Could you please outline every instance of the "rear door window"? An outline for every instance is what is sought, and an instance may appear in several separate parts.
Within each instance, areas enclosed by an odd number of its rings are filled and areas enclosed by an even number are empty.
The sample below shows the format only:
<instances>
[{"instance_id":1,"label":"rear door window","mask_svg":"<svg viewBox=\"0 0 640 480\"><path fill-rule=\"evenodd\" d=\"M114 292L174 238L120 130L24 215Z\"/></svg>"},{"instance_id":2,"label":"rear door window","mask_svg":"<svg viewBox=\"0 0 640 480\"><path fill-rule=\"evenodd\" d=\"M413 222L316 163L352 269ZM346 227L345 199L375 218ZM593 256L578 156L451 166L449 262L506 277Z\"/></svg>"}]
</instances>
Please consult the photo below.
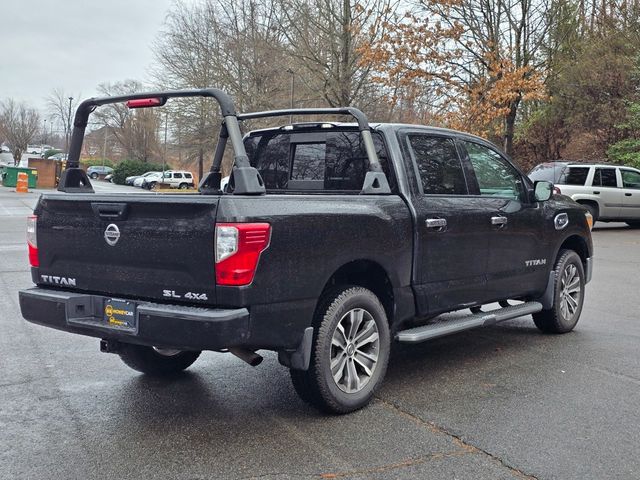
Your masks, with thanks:
<instances>
[{"instance_id":1,"label":"rear door window","mask_svg":"<svg viewBox=\"0 0 640 480\"><path fill-rule=\"evenodd\" d=\"M468 195L468 190L461 161L457 153L455 144L452 138L412 133L407 136L408 143L420 177L423 193L429 195Z\"/></svg>"},{"instance_id":2,"label":"rear door window","mask_svg":"<svg viewBox=\"0 0 640 480\"><path fill-rule=\"evenodd\" d=\"M183 177L182 173L174 173L173 176L174 174L174 178L178 179L178 178L182 179L180 178L184 178Z\"/></svg>"},{"instance_id":3,"label":"rear door window","mask_svg":"<svg viewBox=\"0 0 640 480\"><path fill-rule=\"evenodd\" d=\"M592 186L610 187L617 188L617 181L616 172L615 168L596 168L595 171Z\"/></svg>"},{"instance_id":4,"label":"rear door window","mask_svg":"<svg viewBox=\"0 0 640 480\"><path fill-rule=\"evenodd\" d=\"M589 172L589 167L567 167L563 173L558 183L566 185L585 185Z\"/></svg>"}]
</instances>

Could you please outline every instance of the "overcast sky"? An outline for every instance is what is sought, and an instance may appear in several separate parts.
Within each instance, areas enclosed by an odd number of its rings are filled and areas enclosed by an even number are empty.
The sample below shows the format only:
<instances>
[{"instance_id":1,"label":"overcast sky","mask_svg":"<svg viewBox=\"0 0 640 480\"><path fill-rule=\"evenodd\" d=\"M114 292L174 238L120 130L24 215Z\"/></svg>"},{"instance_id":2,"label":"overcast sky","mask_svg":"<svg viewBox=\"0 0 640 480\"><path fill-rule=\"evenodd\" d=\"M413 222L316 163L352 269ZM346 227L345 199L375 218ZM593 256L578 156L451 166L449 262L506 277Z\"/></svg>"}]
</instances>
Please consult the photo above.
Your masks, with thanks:
<instances>
[{"instance_id":1,"label":"overcast sky","mask_svg":"<svg viewBox=\"0 0 640 480\"><path fill-rule=\"evenodd\" d=\"M151 45L161 29L167 13L173 2L169 0L4 0L0 9L0 100L11 98L27 102L46 114L46 97L57 87L72 95L87 98L96 94L96 86L103 82L130 79L147 80L149 68L153 60Z\"/></svg>"}]
</instances>

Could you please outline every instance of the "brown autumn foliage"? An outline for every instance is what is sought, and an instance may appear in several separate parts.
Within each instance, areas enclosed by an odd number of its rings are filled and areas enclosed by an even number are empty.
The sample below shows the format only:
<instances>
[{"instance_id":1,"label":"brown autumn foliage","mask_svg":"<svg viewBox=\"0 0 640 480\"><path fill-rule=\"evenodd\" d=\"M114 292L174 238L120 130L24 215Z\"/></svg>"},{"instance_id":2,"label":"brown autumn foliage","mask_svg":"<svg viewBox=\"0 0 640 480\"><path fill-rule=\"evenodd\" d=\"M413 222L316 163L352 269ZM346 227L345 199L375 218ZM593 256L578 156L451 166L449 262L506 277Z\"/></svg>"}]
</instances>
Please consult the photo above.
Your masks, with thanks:
<instances>
[{"instance_id":1,"label":"brown autumn foliage","mask_svg":"<svg viewBox=\"0 0 640 480\"><path fill-rule=\"evenodd\" d=\"M522 102L546 99L542 64L535 62L540 44L533 40L544 35L546 27L540 14L531 9L531 2L520 0L520 10L507 7L505 2L490 16L482 13L484 3L473 0L431 0L421 2L417 12L408 12L384 25L385 35L379 40L362 46L363 61L373 66L374 74L371 79L386 88L392 105L402 101L414 104L427 117L447 126L501 139L508 153L512 147L516 117Z\"/></svg>"}]
</instances>

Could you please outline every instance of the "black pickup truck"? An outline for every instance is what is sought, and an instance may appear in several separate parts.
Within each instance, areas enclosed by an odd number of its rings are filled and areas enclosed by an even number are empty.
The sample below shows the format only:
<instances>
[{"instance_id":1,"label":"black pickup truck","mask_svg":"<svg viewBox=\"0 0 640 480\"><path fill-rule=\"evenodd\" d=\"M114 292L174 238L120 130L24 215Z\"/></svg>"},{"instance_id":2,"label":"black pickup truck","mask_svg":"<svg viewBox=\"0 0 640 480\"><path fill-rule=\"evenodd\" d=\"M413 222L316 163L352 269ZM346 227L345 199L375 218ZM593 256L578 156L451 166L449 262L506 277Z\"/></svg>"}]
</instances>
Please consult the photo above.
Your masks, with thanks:
<instances>
[{"instance_id":1,"label":"black pickup truck","mask_svg":"<svg viewBox=\"0 0 640 480\"><path fill-rule=\"evenodd\" d=\"M392 341L414 343L530 314L542 332L561 333L572 331L578 320L592 269L591 217L586 209L566 197L554 194L549 182L532 182L491 143L474 136L450 130L403 124L369 124L363 113L354 108L285 110L238 114L226 93L216 89L144 93L139 95L86 99L76 111L68 165L60 180L59 193L43 194L28 222L28 247L35 287L19 292L22 314L27 321L70 332L97 337L102 351L117 353L128 366L151 375L172 375L192 365L202 350L227 351L256 366L261 360L258 350L277 351L279 362L290 369L293 387L304 400L328 412L345 413L367 405L385 375ZM174 97L214 97L222 110L223 124L210 171L200 182L198 194L97 194L78 162L89 114L99 105L125 101L130 108L161 106ZM293 115L323 120L241 133L240 123L266 117ZM234 165L228 185L221 191L221 161L228 142L233 149ZM355 117L354 124L326 120L340 115Z\"/></svg>"}]
</instances>

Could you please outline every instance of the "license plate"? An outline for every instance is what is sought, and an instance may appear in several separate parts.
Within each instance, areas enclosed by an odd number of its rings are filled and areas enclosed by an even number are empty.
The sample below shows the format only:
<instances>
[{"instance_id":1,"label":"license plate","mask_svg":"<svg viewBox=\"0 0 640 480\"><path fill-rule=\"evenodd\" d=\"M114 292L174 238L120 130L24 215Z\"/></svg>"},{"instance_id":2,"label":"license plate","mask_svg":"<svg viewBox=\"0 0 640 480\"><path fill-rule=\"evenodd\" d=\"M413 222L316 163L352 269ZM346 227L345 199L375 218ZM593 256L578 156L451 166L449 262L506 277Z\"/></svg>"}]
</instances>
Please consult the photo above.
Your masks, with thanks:
<instances>
[{"instance_id":1,"label":"license plate","mask_svg":"<svg viewBox=\"0 0 640 480\"><path fill-rule=\"evenodd\" d=\"M121 330L132 331L136 331L137 325L136 307L135 303L124 300L112 299L105 299L104 304L104 323L107 327Z\"/></svg>"}]
</instances>

